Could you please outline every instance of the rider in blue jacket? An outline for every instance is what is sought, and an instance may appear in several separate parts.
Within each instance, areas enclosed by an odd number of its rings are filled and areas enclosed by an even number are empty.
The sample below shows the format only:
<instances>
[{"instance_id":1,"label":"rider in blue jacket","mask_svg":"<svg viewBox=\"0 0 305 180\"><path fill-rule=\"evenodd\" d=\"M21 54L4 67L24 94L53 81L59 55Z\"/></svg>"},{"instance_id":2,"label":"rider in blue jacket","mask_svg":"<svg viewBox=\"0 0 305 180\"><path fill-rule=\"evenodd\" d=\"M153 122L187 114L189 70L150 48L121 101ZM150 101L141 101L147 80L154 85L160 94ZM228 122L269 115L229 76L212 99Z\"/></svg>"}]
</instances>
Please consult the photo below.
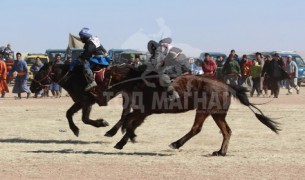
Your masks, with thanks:
<instances>
[{"instance_id":1,"label":"rider in blue jacket","mask_svg":"<svg viewBox=\"0 0 305 180\"><path fill-rule=\"evenodd\" d=\"M90 66L90 61L94 63L96 63L103 67L103 66L106 67L110 64L107 58L106 59L103 57L107 56L107 52L100 42L99 38L97 37L93 37L91 33L89 28L83 28L79 33L81 40L85 45L84 46L84 51L80 56L81 61L83 62L84 70L84 74L88 83L87 88L86 86L85 91L88 91L94 87L98 85L95 81L93 73Z\"/></svg>"}]
</instances>

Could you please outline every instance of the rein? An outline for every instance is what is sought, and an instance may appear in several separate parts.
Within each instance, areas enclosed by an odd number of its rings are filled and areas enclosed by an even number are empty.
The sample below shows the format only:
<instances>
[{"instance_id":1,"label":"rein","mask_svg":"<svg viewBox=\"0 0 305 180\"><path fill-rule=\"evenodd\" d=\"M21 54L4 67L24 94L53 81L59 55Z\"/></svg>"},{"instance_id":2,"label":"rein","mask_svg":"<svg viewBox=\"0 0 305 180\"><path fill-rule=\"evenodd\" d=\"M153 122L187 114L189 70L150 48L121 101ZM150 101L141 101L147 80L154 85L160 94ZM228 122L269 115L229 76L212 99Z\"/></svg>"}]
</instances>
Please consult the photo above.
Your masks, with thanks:
<instances>
[{"instance_id":1,"label":"rein","mask_svg":"<svg viewBox=\"0 0 305 180\"><path fill-rule=\"evenodd\" d=\"M69 71L67 71L67 73L61 78L56 82L53 80L52 75L54 74L53 72L53 68L55 64L51 64L53 65L48 69L47 75L39 80L33 79L33 81L34 81L40 85L41 86L48 86L51 84L41 84L42 81L46 79L52 82L54 82L58 84L64 80L65 78L66 80L69 73Z\"/></svg>"},{"instance_id":2,"label":"rein","mask_svg":"<svg viewBox=\"0 0 305 180\"><path fill-rule=\"evenodd\" d=\"M44 84L46 85L41 84L42 81L46 79L52 81L52 77L51 79L50 74L52 73L53 65L48 69L48 71L47 75L39 80L36 80L34 77L33 81L37 83L41 86L48 86L51 84Z\"/></svg>"}]
</instances>

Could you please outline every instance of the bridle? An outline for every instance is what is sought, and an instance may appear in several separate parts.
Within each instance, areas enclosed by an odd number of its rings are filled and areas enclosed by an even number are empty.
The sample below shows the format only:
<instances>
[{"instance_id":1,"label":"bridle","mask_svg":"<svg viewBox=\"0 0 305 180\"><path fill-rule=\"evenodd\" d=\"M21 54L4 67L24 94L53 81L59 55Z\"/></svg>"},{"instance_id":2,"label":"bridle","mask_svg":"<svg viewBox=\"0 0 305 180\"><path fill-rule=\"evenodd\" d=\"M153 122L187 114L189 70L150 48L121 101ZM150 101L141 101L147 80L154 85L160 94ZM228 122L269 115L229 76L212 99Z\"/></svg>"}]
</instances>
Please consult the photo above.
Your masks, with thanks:
<instances>
[{"instance_id":1,"label":"bridle","mask_svg":"<svg viewBox=\"0 0 305 180\"><path fill-rule=\"evenodd\" d=\"M38 80L35 78L32 80L35 82L38 84L39 84L39 86L43 87L48 86L52 83L48 84L41 84L41 82L47 79L49 82L52 82L52 77L50 76L54 73L52 73L53 69L53 63L52 66L49 67L47 73L47 75Z\"/></svg>"}]
</instances>

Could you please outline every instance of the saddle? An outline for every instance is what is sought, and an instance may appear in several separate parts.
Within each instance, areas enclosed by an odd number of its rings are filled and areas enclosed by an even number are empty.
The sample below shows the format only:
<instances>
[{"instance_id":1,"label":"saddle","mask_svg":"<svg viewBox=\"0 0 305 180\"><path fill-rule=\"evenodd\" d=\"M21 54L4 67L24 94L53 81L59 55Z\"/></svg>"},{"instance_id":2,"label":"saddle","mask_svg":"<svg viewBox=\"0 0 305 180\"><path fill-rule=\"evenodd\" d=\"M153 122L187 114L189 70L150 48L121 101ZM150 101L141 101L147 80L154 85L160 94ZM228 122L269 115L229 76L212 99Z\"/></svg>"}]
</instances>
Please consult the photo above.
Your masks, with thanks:
<instances>
[{"instance_id":1,"label":"saddle","mask_svg":"<svg viewBox=\"0 0 305 180\"><path fill-rule=\"evenodd\" d=\"M106 85L104 81L105 79L105 74L107 70L108 69L104 67L100 67L98 66L93 68L93 71L96 83L97 83L97 86L93 88L90 92L95 98L98 105L101 106L107 106L107 100L105 96L103 96L103 93L105 89L105 85Z\"/></svg>"}]
</instances>

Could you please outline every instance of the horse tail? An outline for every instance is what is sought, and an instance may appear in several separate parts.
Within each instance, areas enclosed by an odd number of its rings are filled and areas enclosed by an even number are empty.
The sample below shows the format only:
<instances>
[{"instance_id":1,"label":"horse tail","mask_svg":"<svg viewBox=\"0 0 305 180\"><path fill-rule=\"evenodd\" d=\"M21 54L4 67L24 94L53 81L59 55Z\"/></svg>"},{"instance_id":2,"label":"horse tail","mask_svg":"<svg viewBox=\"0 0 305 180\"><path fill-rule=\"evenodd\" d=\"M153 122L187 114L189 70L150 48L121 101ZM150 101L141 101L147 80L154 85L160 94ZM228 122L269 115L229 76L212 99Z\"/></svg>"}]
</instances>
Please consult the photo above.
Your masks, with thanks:
<instances>
[{"instance_id":1,"label":"horse tail","mask_svg":"<svg viewBox=\"0 0 305 180\"><path fill-rule=\"evenodd\" d=\"M230 90L232 95L238 99L239 99L240 103L248 107L255 115L258 120L262 123L268 127L274 132L278 134L278 132L282 129L279 129L279 123L272 120L263 114L263 112L253 104L249 102L249 100L246 94L248 91L246 88L240 86L230 85L228 86L233 89ZM256 113L253 109L253 108L257 110L260 113Z\"/></svg>"}]
</instances>

